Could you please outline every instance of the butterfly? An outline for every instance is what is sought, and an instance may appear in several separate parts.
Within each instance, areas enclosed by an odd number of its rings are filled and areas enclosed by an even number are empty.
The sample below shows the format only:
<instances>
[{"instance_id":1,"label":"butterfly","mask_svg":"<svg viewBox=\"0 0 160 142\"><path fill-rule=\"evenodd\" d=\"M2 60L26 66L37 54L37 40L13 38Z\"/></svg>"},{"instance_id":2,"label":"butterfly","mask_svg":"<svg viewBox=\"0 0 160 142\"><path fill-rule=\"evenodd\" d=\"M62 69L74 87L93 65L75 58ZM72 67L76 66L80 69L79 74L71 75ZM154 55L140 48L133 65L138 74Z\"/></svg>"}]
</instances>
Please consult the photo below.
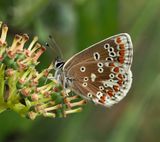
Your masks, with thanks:
<instances>
[{"instance_id":1,"label":"butterfly","mask_svg":"<svg viewBox=\"0 0 160 142\"><path fill-rule=\"evenodd\" d=\"M109 107L117 103L123 99L126 95L131 87L132 81L132 76L131 67L133 56L133 47L132 42L130 36L126 33L122 33L117 35L110 37L99 42L94 44L80 52L71 57L68 61L65 62L58 58L56 60L54 65L56 70L55 75L56 80L61 83L64 89L72 91L84 98L85 100L89 100L97 104L107 107Z\"/></svg>"}]
</instances>

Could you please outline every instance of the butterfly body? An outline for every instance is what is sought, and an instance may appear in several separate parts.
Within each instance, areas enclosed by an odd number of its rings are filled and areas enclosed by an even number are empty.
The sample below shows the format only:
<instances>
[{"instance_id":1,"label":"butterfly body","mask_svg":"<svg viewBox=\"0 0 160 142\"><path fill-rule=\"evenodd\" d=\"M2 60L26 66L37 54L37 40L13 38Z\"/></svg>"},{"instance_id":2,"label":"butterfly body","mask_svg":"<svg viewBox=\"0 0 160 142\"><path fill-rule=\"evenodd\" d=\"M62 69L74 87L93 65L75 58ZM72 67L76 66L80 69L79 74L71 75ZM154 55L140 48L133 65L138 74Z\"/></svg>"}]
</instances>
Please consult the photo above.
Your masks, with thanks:
<instances>
[{"instance_id":1,"label":"butterfly body","mask_svg":"<svg viewBox=\"0 0 160 142\"><path fill-rule=\"evenodd\" d=\"M132 80L132 73L130 69L131 67L133 56L133 48L131 39L129 35L125 33L123 33L106 39L99 42L91 46L76 54L72 57L65 63L61 64L60 65L61 61L54 63L57 68L55 78L63 85L64 89L68 89L82 96L84 99L93 101L95 104L99 104L103 106L109 107L118 102L124 98L128 92L131 86Z\"/></svg>"}]
</instances>

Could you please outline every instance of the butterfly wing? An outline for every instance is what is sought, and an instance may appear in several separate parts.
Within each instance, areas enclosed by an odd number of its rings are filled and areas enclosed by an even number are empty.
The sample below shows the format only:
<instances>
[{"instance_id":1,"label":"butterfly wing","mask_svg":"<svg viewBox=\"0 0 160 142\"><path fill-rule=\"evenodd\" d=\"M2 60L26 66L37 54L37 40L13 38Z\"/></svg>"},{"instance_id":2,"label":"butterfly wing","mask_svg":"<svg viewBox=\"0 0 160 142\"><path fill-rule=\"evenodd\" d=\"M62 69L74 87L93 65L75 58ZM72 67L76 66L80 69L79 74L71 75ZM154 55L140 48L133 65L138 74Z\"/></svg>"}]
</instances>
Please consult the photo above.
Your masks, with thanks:
<instances>
[{"instance_id":1,"label":"butterfly wing","mask_svg":"<svg viewBox=\"0 0 160 142\"><path fill-rule=\"evenodd\" d=\"M71 57L65 64L63 68L63 69L68 70L75 66L79 63L92 61L99 60L105 60L109 62L111 61L119 63L123 66L126 70L130 68L131 66L132 61L133 57L133 47L132 42L130 36L126 33L121 33L123 34L116 35L109 38L103 40L95 44L94 44L78 53Z\"/></svg>"},{"instance_id":2,"label":"butterfly wing","mask_svg":"<svg viewBox=\"0 0 160 142\"><path fill-rule=\"evenodd\" d=\"M122 99L126 95L130 88L132 80L132 74L130 70L131 65L133 56L133 49L131 40L128 34L120 34L104 40L96 44L95 44L79 53L74 56L66 62L63 68L64 74L67 78L71 78L72 82L70 85L71 90L75 91L83 97L91 100L97 104L100 104L104 106L110 106L116 103Z\"/></svg>"}]
</instances>

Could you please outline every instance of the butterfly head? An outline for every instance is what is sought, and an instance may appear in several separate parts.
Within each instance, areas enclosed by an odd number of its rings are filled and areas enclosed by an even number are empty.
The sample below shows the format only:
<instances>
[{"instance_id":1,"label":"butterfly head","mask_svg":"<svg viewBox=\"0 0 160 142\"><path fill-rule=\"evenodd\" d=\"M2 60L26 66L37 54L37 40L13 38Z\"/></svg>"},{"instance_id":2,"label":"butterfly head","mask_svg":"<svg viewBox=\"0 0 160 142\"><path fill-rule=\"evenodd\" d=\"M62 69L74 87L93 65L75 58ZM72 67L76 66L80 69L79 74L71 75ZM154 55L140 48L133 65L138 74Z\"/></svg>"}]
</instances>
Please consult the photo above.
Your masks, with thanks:
<instances>
[{"instance_id":1,"label":"butterfly head","mask_svg":"<svg viewBox=\"0 0 160 142\"><path fill-rule=\"evenodd\" d=\"M63 62L61 58L57 57L55 60L54 64L55 74L55 78L58 82L62 84L64 76L63 78L63 70L62 70L65 62L64 61Z\"/></svg>"},{"instance_id":2,"label":"butterfly head","mask_svg":"<svg viewBox=\"0 0 160 142\"><path fill-rule=\"evenodd\" d=\"M64 88L67 88L71 86L73 79L74 78L71 78L65 75L65 73L63 69L63 67L65 63L63 60L57 57L55 61L54 68L55 66L55 72L56 70L55 74L55 78L59 83L63 85Z\"/></svg>"},{"instance_id":3,"label":"butterfly head","mask_svg":"<svg viewBox=\"0 0 160 142\"><path fill-rule=\"evenodd\" d=\"M62 69L65 62L63 61L61 61L63 60L58 57L56 57L54 65L56 71L57 70L61 70Z\"/></svg>"}]
</instances>

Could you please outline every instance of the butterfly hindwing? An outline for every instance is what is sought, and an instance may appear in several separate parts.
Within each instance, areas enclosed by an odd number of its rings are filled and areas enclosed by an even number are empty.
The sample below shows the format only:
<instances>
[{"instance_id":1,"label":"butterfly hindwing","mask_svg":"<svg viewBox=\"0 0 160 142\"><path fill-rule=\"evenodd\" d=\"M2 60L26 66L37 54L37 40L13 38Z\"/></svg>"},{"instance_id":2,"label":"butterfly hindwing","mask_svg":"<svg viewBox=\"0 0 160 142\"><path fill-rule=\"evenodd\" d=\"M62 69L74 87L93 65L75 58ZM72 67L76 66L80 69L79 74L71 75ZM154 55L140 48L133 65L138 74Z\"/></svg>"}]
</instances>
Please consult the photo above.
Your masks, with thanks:
<instances>
[{"instance_id":1,"label":"butterfly hindwing","mask_svg":"<svg viewBox=\"0 0 160 142\"><path fill-rule=\"evenodd\" d=\"M83 97L87 99L91 100L97 104L100 104L106 106L110 106L119 101L125 96L129 89L132 81L132 75L130 71L127 72L122 68L112 63L112 66L110 66L103 64L103 66L99 67L100 62L94 61L96 62L92 63L89 62L84 65L82 64L77 64L79 65L73 67L71 71L74 70L74 72L70 72L73 79L72 85L71 87L73 91L79 94ZM86 67L84 71L80 71L82 67Z\"/></svg>"}]
</instances>

